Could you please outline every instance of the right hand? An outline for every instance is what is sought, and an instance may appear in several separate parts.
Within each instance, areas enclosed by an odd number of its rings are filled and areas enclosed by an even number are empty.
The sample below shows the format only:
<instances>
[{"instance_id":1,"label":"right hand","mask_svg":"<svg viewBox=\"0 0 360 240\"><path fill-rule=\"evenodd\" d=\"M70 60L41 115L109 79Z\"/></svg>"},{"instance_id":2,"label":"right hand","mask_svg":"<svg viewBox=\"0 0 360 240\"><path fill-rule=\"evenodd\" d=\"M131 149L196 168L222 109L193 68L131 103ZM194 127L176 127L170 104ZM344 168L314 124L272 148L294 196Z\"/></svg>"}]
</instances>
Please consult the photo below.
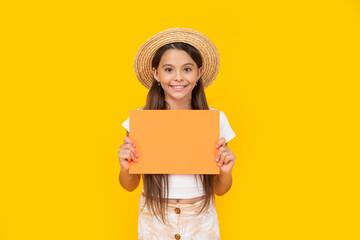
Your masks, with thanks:
<instances>
[{"instance_id":1,"label":"right hand","mask_svg":"<svg viewBox=\"0 0 360 240\"><path fill-rule=\"evenodd\" d=\"M122 169L126 171L130 170L129 169L129 163L132 159L135 162L139 161L137 159L138 155L136 151L135 150L136 145L134 143L128 136L125 136L124 140L124 144L121 145L118 152L119 153L118 158L119 156L119 161Z\"/></svg>"}]
</instances>

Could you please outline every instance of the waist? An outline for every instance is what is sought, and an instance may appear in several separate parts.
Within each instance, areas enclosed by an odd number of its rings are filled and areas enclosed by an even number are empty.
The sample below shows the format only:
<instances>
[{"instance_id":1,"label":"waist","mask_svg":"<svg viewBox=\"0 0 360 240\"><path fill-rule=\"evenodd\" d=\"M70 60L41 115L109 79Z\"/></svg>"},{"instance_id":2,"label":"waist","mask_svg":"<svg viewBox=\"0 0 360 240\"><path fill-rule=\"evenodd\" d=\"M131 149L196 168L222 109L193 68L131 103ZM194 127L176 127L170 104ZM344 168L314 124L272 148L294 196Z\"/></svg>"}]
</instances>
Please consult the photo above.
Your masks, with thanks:
<instances>
[{"instance_id":1,"label":"waist","mask_svg":"<svg viewBox=\"0 0 360 240\"><path fill-rule=\"evenodd\" d=\"M176 199L170 198L168 199L168 203L173 204L178 204L176 203L183 204L192 204L202 200L203 199L205 199L205 195L202 196L194 198L186 199ZM142 195L145 197L146 197L145 193L143 191Z\"/></svg>"}]
</instances>

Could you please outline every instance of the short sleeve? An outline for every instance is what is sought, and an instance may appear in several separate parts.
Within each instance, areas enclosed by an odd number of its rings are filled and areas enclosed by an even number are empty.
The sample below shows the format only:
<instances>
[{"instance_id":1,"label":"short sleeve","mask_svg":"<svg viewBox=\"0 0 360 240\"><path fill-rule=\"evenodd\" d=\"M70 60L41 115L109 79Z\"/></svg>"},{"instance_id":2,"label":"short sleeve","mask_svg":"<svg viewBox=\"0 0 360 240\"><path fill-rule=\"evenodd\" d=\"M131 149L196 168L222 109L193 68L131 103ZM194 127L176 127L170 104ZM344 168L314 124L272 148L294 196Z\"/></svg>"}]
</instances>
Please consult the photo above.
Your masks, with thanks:
<instances>
[{"instance_id":1,"label":"short sleeve","mask_svg":"<svg viewBox=\"0 0 360 240\"><path fill-rule=\"evenodd\" d=\"M129 132L130 131L129 128L129 116L121 125Z\"/></svg>"},{"instance_id":2,"label":"short sleeve","mask_svg":"<svg viewBox=\"0 0 360 240\"><path fill-rule=\"evenodd\" d=\"M226 116L223 111L220 111L220 138L224 137L226 139L226 143L227 142L234 138L236 135L232 129L230 125Z\"/></svg>"},{"instance_id":3,"label":"short sleeve","mask_svg":"<svg viewBox=\"0 0 360 240\"><path fill-rule=\"evenodd\" d=\"M121 125L129 132L130 132L130 128L129 127L130 123L129 120L129 116ZM145 106L142 107L137 109L138 110L143 110Z\"/></svg>"}]
</instances>

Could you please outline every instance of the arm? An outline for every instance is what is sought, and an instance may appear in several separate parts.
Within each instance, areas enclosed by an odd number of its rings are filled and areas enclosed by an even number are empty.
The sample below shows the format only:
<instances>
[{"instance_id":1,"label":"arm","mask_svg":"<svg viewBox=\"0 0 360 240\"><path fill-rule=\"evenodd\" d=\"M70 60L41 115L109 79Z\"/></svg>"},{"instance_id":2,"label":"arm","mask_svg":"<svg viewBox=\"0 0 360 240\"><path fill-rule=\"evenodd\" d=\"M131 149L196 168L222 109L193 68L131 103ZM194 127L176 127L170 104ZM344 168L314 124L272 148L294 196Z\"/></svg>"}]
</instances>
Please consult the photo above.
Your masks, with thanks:
<instances>
[{"instance_id":1,"label":"arm","mask_svg":"<svg viewBox=\"0 0 360 240\"><path fill-rule=\"evenodd\" d=\"M123 188L130 192L135 190L138 186L140 182L141 176L140 174L129 174L129 171L128 171L121 169L119 176L119 181L120 183Z\"/></svg>"},{"instance_id":2,"label":"arm","mask_svg":"<svg viewBox=\"0 0 360 240\"><path fill-rule=\"evenodd\" d=\"M127 130L127 135L124 140L124 144L120 146L119 153L119 157L121 168L121 170L119 176L119 181L122 187L128 191L132 191L136 189L138 186L140 182L141 176L141 174L130 174L129 171L129 161L132 159L137 161L135 157L136 152L134 148L132 146L133 143L129 137L129 133Z\"/></svg>"},{"instance_id":3,"label":"arm","mask_svg":"<svg viewBox=\"0 0 360 240\"><path fill-rule=\"evenodd\" d=\"M229 191L232 185L232 173L222 173L224 174L217 175L215 176L214 181L214 192L216 195L221 196L223 195Z\"/></svg>"}]
</instances>

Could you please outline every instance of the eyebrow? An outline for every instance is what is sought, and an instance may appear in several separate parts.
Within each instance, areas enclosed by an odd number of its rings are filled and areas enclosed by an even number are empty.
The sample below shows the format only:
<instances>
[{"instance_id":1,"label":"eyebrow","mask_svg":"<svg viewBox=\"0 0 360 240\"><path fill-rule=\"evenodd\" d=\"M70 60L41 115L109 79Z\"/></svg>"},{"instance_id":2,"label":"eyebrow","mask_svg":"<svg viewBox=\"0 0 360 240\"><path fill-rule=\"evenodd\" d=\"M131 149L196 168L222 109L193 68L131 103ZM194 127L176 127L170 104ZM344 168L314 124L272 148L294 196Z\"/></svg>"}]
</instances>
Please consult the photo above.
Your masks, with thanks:
<instances>
[{"instance_id":1,"label":"eyebrow","mask_svg":"<svg viewBox=\"0 0 360 240\"><path fill-rule=\"evenodd\" d=\"M174 67L172 64L165 64L161 67L169 66ZM191 63L187 63L182 66L190 65L194 66L195 65Z\"/></svg>"}]
</instances>

